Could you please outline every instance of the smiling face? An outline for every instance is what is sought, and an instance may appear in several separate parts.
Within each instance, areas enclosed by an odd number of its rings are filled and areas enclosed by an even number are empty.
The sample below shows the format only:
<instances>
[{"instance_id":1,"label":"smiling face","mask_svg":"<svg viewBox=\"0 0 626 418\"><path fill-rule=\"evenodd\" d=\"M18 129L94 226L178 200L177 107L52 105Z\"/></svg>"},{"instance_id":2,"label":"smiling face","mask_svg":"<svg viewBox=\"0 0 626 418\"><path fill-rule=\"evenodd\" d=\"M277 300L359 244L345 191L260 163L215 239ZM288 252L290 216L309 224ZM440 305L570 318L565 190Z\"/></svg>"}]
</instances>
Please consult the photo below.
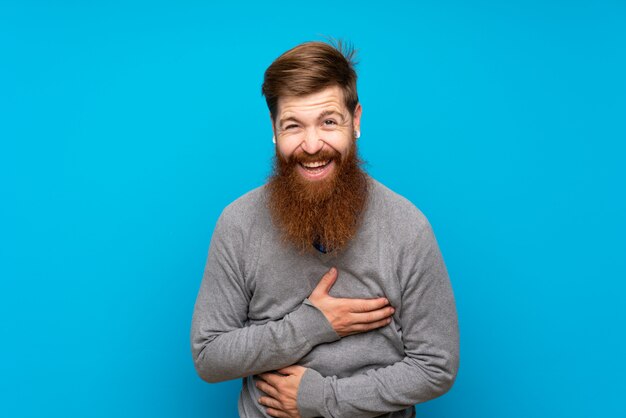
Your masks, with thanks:
<instances>
[{"instance_id":1,"label":"smiling face","mask_svg":"<svg viewBox=\"0 0 626 418\"><path fill-rule=\"evenodd\" d=\"M337 168L347 157L355 139L354 132L360 128L361 106L357 105L353 115L347 109L341 88L337 86L331 86L313 94L302 96L286 96L278 98L277 114L273 124L274 131L277 143L277 155L286 162L294 162L296 170L304 181L311 182L330 181L336 174Z\"/></svg>"},{"instance_id":2,"label":"smiling face","mask_svg":"<svg viewBox=\"0 0 626 418\"><path fill-rule=\"evenodd\" d=\"M339 87L330 87L310 95L281 97L278 102L276 118L274 128L277 139L274 172L268 183L270 213L276 224L281 229L283 238L302 251L312 250L312 243L319 243L332 251L344 249L356 233L367 196L367 176L360 166L354 133L360 126L361 107L357 105L353 116L348 110Z\"/></svg>"}]
</instances>

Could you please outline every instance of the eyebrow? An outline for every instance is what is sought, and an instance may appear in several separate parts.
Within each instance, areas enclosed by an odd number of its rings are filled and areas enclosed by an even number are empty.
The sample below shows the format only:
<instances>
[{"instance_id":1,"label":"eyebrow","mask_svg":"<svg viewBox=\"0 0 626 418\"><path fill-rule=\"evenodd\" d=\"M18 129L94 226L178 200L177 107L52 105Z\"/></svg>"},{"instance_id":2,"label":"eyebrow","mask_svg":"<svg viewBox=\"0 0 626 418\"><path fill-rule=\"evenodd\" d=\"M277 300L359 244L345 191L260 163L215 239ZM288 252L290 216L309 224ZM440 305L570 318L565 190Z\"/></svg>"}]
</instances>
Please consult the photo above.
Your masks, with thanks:
<instances>
[{"instance_id":1,"label":"eyebrow","mask_svg":"<svg viewBox=\"0 0 626 418\"><path fill-rule=\"evenodd\" d=\"M332 115L336 115L337 116L343 121L344 117L344 115L338 111L329 109L324 111L319 115L318 120L319 121L324 118Z\"/></svg>"},{"instance_id":2,"label":"eyebrow","mask_svg":"<svg viewBox=\"0 0 626 418\"><path fill-rule=\"evenodd\" d=\"M279 120L279 124L280 126L284 125L287 121L292 121L297 123L301 122L298 119L292 116L288 116L290 117L283 118Z\"/></svg>"},{"instance_id":3,"label":"eyebrow","mask_svg":"<svg viewBox=\"0 0 626 418\"><path fill-rule=\"evenodd\" d=\"M326 117L333 115L337 115L343 119L343 115L339 112L336 110L329 109L322 112L320 114L317 119L319 121ZM285 124L286 122L291 121L298 123L300 123L300 122L296 117L292 116L288 116L288 117L280 119L279 121L279 125L281 126Z\"/></svg>"}]
</instances>

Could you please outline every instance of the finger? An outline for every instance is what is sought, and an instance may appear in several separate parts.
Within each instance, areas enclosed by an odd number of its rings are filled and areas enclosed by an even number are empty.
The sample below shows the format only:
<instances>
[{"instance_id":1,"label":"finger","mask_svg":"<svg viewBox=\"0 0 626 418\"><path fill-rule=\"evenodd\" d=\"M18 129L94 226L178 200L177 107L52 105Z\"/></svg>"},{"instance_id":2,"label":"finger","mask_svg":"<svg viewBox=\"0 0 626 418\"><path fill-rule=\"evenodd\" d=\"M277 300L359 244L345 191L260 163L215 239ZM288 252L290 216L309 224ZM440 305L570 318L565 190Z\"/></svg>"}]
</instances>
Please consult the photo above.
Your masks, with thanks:
<instances>
[{"instance_id":1,"label":"finger","mask_svg":"<svg viewBox=\"0 0 626 418\"><path fill-rule=\"evenodd\" d=\"M304 367L297 365L293 365L278 370L278 372L284 375L293 375L303 371Z\"/></svg>"},{"instance_id":2,"label":"finger","mask_svg":"<svg viewBox=\"0 0 626 418\"><path fill-rule=\"evenodd\" d=\"M338 275L337 270L334 266L328 272L323 275L315 289L313 290L312 295L317 294L326 294L329 292L336 280Z\"/></svg>"},{"instance_id":3,"label":"finger","mask_svg":"<svg viewBox=\"0 0 626 418\"><path fill-rule=\"evenodd\" d=\"M368 323L380 321L393 315L396 310L392 307L389 306L373 311L362 313L353 313L349 316L353 323Z\"/></svg>"},{"instance_id":4,"label":"finger","mask_svg":"<svg viewBox=\"0 0 626 418\"><path fill-rule=\"evenodd\" d=\"M259 400L258 400L260 404L274 409L281 410L283 409L282 405L279 401L274 398L265 396L259 398Z\"/></svg>"},{"instance_id":5,"label":"finger","mask_svg":"<svg viewBox=\"0 0 626 418\"><path fill-rule=\"evenodd\" d=\"M265 373L258 375L262 380L275 387L280 381L283 377L282 377L275 373Z\"/></svg>"},{"instance_id":6,"label":"finger","mask_svg":"<svg viewBox=\"0 0 626 418\"><path fill-rule=\"evenodd\" d=\"M266 410L267 414L273 417L284 418L290 418L290 416L288 414L281 410L279 410L272 408L267 408Z\"/></svg>"},{"instance_id":7,"label":"finger","mask_svg":"<svg viewBox=\"0 0 626 418\"><path fill-rule=\"evenodd\" d=\"M351 335L364 332L383 327L391 323L391 318L387 318L382 320L374 322L368 323L362 323L354 324L346 328L348 332L346 335Z\"/></svg>"},{"instance_id":8,"label":"finger","mask_svg":"<svg viewBox=\"0 0 626 418\"><path fill-rule=\"evenodd\" d=\"M349 312L354 312L359 313L368 312L380 309L388 305L389 303L388 299L381 297L383 298L369 299L342 299L341 303L344 303L347 307Z\"/></svg>"},{"instance_id":9,"label":"finger","mask_svg":"<svg viewBox=\"0 0 626 418\"><path fill-rule=\"evenodd\" d=\"M279 393L277 389L271 385L263 381L258 381L255 386L266 394L275 399L279 399Z\"/></svg>"}]
</instances>

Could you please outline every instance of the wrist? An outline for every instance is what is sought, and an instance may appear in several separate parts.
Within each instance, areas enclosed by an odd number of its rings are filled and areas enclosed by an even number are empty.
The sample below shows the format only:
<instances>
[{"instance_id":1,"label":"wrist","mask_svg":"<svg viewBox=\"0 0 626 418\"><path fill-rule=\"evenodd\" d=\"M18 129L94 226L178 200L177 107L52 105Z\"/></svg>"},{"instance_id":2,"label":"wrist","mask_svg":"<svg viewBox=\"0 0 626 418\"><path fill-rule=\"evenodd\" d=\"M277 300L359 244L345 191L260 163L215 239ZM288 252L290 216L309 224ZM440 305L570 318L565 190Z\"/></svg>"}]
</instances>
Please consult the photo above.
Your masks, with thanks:
<instances>
[{"instance_id":1,"label":"wrist","mask_svg":"<svg viewBox=\"0 0 626 418\"><path fill-rule=\"evenodd\" d=\"M298 329L302 331L306 339L313 346L324 343L337 341L340 337L333 328L331 324L321 310L312 304L309 299L305 299L301 307L292 314Z\"/></svg>"},{"instance_id":2,"label":"wrist","mask_svg":"<svg viewBox=\"0 0 626 418\"><path fill-rule=\"evenodd\" d=\"M307 418L323 416L324 396L324 377L318 372L308 367L301 379L297 394L297 405L301 418Z\"/></svg>"}]
</instances>

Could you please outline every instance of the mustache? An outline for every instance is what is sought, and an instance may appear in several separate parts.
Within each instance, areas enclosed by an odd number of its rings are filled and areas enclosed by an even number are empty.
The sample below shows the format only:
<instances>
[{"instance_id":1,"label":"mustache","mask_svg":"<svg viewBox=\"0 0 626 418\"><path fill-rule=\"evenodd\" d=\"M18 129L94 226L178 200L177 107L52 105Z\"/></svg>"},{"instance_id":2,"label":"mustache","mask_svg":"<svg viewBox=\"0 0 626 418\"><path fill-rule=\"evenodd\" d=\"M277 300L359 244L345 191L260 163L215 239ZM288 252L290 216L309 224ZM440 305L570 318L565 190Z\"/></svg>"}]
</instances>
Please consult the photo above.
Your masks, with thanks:
<instances>
[{"instance_id":1,"label":"mustache","mask_svg":"<svg viewBox=\"0 0 626 418\"><path fill-rule=\"evenodd\" d=\"M319 161L332 160L341 161L341 154L333 149L325 149L321 150L314 154L308 154L304 152L301 152L297 154L293 154L289 160L289 163L293 164L302 163L310 163Z\"/></svg>"}]
</instances>

